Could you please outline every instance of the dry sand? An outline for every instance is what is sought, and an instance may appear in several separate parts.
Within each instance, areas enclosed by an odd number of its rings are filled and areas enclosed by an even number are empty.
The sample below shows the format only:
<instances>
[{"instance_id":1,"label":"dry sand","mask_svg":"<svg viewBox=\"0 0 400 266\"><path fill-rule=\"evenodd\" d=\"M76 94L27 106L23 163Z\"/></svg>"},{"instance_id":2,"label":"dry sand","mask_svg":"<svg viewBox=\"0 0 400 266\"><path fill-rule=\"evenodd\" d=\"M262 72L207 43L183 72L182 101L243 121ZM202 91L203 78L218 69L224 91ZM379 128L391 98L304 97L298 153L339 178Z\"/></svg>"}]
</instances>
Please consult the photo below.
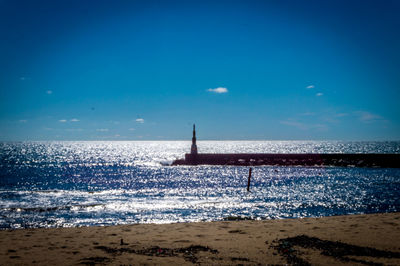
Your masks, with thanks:
<instances>
[{"instance_id":1,"label":"dry sand","mask_svg":"<svg viewBox=\"0 0 400 266\"><path fill-rule=\"evenodd\" d=\"M32 264L45 265L101 265L105 264L120 265L180 265L184 264L225 265L238 265L309 263L316 265L364 265L369 262L380 263L387 265L400 265L400 213L391 213L387 214L354 215L317 218L253 221L240 221L164 224L147 224L101 227L5 230L0 231L0 265L28 265Z\"/></svg>"}]
</instances>

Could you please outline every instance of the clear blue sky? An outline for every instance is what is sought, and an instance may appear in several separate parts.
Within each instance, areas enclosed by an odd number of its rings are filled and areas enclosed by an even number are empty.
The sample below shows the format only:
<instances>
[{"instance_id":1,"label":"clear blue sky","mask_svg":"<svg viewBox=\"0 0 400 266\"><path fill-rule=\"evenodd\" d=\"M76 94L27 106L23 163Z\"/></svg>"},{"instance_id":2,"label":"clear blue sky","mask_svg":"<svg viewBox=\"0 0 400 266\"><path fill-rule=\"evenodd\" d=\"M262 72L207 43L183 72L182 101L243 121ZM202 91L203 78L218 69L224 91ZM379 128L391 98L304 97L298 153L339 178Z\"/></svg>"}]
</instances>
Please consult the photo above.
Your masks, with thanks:
<instances>
[{"instance_id":1,"label":"clear blue sky","mask_svg":"<svg viewBox=\"0 0 400 266\"><path fill-rule=\"evenodd\" d=\"M84 0L45 1L0 0L0 140L129 140L152 139L156 140L191 139L191 124L196 123L198 130L198 139L333 140L400 140L400 1L319 1L280 0L272 1L95 1Z\"/></svg>"}]
</instances>

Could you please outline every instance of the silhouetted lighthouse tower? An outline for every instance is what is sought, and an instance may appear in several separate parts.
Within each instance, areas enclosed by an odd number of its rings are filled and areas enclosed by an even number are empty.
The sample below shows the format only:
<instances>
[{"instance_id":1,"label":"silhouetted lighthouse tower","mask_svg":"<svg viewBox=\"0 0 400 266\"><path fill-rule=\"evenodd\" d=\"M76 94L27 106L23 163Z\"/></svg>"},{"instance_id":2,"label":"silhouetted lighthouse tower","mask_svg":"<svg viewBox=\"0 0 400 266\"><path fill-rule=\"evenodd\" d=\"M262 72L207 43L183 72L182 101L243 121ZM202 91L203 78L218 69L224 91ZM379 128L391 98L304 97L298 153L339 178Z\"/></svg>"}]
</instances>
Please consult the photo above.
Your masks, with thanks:
<instances>
[{"instance_id":1,"label":"silhouetted lighthouse tower","mask_svg":"<svg viewBox=\"0 0 400 266\"><path fill-rule=\"evenodd\" d=\"M196 136L195 127L195 123L193 126L193 134L192 141L191 150L191 154L197 154Z\"/></svg>"}]
</instances>

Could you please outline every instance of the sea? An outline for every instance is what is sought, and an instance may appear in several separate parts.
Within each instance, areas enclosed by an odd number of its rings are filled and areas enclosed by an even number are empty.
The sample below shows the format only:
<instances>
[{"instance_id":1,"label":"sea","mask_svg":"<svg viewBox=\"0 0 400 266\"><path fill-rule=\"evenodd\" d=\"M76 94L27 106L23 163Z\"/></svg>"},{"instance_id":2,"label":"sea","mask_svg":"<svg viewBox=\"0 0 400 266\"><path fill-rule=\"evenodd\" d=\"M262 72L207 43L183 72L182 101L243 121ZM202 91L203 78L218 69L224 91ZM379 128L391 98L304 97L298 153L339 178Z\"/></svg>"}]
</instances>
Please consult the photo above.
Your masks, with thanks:
<instances>
[{"instance_id":1,"label":"sea","mask_svg":"<svg viewBox=\"0 0 400 266\"><path fill-rule=\"evenodd\" d=\"M231 219L272 219L316 217L350 214L400 212L400 168L315 167L299 167L259 166L253 167L250 191L246 190L249 168L244 166L170 166L175 159L183 158L185 153L189 152L191 143L187 141L48 141L42 142L0 142L0 229L100 226L145 223L166 223L212 221ZM197 141L199 153L400 153L400 142L293 141Z\"/></svg>"}]
</instances>

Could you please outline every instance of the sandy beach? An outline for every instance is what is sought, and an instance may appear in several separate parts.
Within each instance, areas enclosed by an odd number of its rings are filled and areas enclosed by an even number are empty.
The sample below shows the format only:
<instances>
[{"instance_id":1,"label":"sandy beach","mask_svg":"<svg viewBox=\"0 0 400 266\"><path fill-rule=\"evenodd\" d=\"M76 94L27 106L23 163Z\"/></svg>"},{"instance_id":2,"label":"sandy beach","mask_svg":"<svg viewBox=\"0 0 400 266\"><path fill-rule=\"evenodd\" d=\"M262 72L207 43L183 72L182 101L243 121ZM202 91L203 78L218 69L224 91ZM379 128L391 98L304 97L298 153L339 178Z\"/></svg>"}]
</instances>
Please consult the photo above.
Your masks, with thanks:
<instances>
[{"instance_id":1,"label":"sandy beach","mask_svg":"<svg viewBox=\"0 0 400 266\"><path fill-rule=\"evenodd\" d=\"M0 232L0 265L25 265L29 264L46 265L102 265L106 264L119 265L157 265L164 264L179 265L183 264L222 265L288 264L298 263L317 265L381 263L385 265L400 265L400 213L389 213L385 214L353 215L316 218L255 221L249 220L194 223L158 224L146 224L100 227L4 230Z\"/></svg>"}]
</instances>

